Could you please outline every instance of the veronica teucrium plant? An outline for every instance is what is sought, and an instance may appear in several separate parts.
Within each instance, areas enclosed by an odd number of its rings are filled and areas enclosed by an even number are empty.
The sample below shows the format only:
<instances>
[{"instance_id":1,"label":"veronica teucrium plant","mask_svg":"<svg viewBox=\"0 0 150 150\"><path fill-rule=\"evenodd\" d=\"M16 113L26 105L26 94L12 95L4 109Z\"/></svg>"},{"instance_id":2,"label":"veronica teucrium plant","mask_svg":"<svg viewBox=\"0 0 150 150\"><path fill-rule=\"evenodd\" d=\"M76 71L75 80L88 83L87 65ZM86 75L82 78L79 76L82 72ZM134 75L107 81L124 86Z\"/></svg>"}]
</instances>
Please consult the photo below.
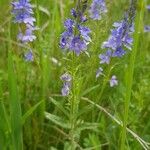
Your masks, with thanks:
<instances>
[{"instance_id":1,"label":"veronica teucrium plant","mask_svg":"<svg viewBox=\"0 0 150 150\"><path fill-rule=\"evenodd\" d=\"M77 120L78 110L80 102L79 93L79 88L78 88L80 80L80 75L79 62L80 56L86 54L88 50L88 46L92 40L91 39L90 35L91 31L85 24L88 20L88 19L85 14L87 2L88 1L84 2L80 0L75 1L75 8L71 9L71 18L69 18L64 21L64 25L65 31L61 34L60 41L60 47L65 55L68 56L70 60L68 65L66 66L65 67L65 73L62 74L60 78L63 82L63 86L61 92L62 96L66 96L68 99L69 111L70 115L69 119L70 125L70 130L69 134L71 138L71 148L72 150L76 149L77 145L75 143L75 139L79 139L79 132L77 135L77 125Z\"/></svg>"}]
</instances>

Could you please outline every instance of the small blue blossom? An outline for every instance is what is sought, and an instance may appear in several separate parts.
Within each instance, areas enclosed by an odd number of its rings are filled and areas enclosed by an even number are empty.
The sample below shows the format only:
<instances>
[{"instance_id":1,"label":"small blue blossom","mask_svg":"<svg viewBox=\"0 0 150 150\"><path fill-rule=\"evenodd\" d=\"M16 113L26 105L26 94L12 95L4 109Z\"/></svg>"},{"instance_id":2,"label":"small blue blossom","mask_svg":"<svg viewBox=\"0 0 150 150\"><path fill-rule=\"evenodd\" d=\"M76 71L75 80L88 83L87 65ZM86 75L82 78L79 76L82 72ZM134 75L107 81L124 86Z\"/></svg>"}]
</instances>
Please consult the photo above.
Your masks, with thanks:
<instances>
[{"instance_id":1,"label":"small blue blossom","mask_svg":"<svg viewBox=\"0 0 150 150\"><path fill-rule=\"evenodd\" d=\"M34 58L33 59L33 54L31 50L25 54L25 60L29 62L32 62Z\"/></svg>"},{"instance_id":2,"label":"small blue blossom","mask_svg":"<svg viewBox=\"0 0 150 150\"><path fill-rule=\"evenodd\" d=\"M105 0L93 0L93 1L90 8L89 13L90 13L90 17L94 20L100 20L101 19L101 15L107 12L106 3L105 5Z\"/></svg>"},{"instance_id":3,"label":"small blue blossom","mask_svg":"<svg viewBox=\"0 0 150 150\"><path fill-rule=\"evenodd\" d=\"M72 79L71 75L67 73L63 74L60 78L62 81L66 82L70 82Z\"/></svg>"},{"instance_id":4,"label":"small blue blossom","mask_svg":"<svg viewBox=\"0 0 150 150\"><path fill-rule=\"evenodd\" d=\"M77 17L77 13L75 9L73 9L75 8L71 9L71 15L76 18Z\"/></svg>"},{"instance_id":5,"label":"small blue blossom","mask_svg":"<svg viewBox=\"0 0 150 150\"><path fill-rule=\"evenodd\" d=\"M77 36L73 38L70 45L70 50L74 51L75 52L77 56L79 56L81 52L87 50L87 47L86 42L81 39L81 37Z\"/></svg>"},{"instance_id":6,"label":"small blue blossom","mask_svg":"<svg viewBox=\"0 0 150 150\"><path fill-rule=\"evenodd\" d=\"M28 25L26 30L24 35L21 31L18 35L18 39L24 43L33 42L36 38L36 37L33 33L33 31L36 29L32 27L33 26Z\"/></svg>"},{"instance_id":7,"label":"small blue blossom","mask_svg":"<svg viewBox=\"0 0 150 150\"><path fill-rule=\"evenodd\" d=\"M61 91L63 97L64 96L68 96L70 92L70 88L69 88L68 84L64 83L64 84Z\"/></svg>"},{"instance_id":8,"label":"small blue blossom","mask_svg":"<svg viewBox=\"0 0 150 150\"><path fill-rule=\"evenodd\" d=\"M96 72L96 78L97 78L101 75L103 75L103 68L99 67L99 68Z\"/></svg>"},{"instance_id":9,"label":"small blue blossom","mask_svg":"<svg viewBox=\"0 0 150 150\"><path fill-rule=\"evenodd\" d=\"M144 26L144 32L150 32L150 26L146 25L148 26Z\"/></svg>"},{"instance_id":10,"label":"small blue blossom","mask_svg":"<svg viewBox=\"0 0 150 150\"><path fill-rule=\"evenodd\" d=\"M149 11L150 9L150 5L147 5L146 7Z\"/></svg>"},{"instance_id":11,"label":"small blue blossom","mask_svg":"<svg viewBox=\"0 0 150 150\"><path fill-rule=\"evenodd\" d=\"M86 27L79 25L79 27L78 28L83 39L88 42L91 42L91 39L89 35L91 32L91 30L87 27Z\"/></svg>"},{"instance_id":12,"label":"small blue blossom","mask_svg":"<svg viewBox=\"0 0 150 150\"><path fill-rule=\"evenodd\" d=\"M63 74L60 78L63 82L63 86L61 92L63 97L64 96L68 96L70 92L71 84L72 78L70 74L67 73Z\"/></svg>"},{"instance_id":13,"label":"small blue blossom","mask_svg":"<svg viewBox=\"0 0 150 150\"><path fill-rule=\"evenodd\" d=\"M113 75L110 80L110 87L113 87L118 85L118 81L116 76L114 75Z\"/></svg>"},{"instance_id":14,"label":"small blue blossom","mask_svg":"<svg viewBox=\"0 0 150 150\"><path fill-rule=\"evenodd\" d=\"M100 60L100 64L105 64L103 63L109 64L110 62L110 58L112 55L112 54L111 50L107 50L105 54L100 54L99 56Z\"/></svg>"},{"instance_id":15,"label":"small blue blossom","mask_svg":"<svg viewBox=\"0 0 150 150\"><path fill-rule=\"evenodd\" d=\"M72 29L75 24L75 22L71 19L66 19L64 23L65 28L68 29Z\"/></svg>"}]
</instances>

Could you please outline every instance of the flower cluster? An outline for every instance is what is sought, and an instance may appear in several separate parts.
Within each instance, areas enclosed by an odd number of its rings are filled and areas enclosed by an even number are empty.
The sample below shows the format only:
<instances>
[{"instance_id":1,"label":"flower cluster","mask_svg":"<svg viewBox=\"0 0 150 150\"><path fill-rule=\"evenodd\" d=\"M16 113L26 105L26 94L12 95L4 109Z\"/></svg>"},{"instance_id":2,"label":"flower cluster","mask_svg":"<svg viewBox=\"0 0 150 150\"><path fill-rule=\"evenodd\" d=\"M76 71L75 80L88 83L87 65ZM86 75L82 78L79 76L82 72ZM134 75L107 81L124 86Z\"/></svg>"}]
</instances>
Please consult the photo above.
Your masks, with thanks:
<instances>
[{"instance_id":1,"label":"flower cluster","mask_svg":"<svg viewBox=\"0 0 150 150\"><path fill-rule=\"evenodd\" d=\"M20 24L20 30L18 36L18 40L19 40L23 43L28 44L26 43L33 42L36 38L36 37L33 33L34 30L36 30L35 26L34 28L34 23L36 20L33 16L34 13L33 12L32 7L33 9L32 5L31 5L29 0L19 0L16 2L12 2L12 4L13 8L12 13L14 16L14 22ZM31 54L33 53L29 52L31 56Z\"/></svg>"},{"instance_id":2,"label":"flower cluster","mask_svg":"<svg viewBox=\"0 0 150 150\"><path fill-rule=\"evenodd\" d=\"M107 11L106 4L105 5L105 0L93 0L93 1L90 8L89 13L90 13L90 17L94 20L100 20L103 13L104 15Z\"/></svg>"},{"instance_id":3,"label":"flower cluster","mask_svg":"<svg viewBox=\"0 0 150 150\"><path fill-rule=\"evenodd\" d=\"M126 50L125 49L131 50L132 48L133 39L132 36L131 36L134 31L134 21L135 11L134 2L132 5L132 2L129 10L125 15L124 19L123 20L119 22L115 22L113 25L113 29L111 30L111 34L108 39L107 41L103 42L102 47L102 49L106 49L105 53L99 55L100 60L100 64L109 64L112 58L115 57L121 57L126 54ZM116 76L112 76L111 80L110 81L110 86L112 87L118 84ZM98 69L96 76L97 77L99 77L101 74L99 70Z\"/></svg>"},{"instance_id":4,"label":"flower cluster","mask_svg":"<svg viewBox=\"0 0 150 150\"><path fill-rule=\"evenodd\" d=\"M72 78L70 74L67 73L63 74L60 78L63 82L63 86L61 92L63 97L64 96L68 96L70 92L71 84Z\"/></svg>"},{"instance_id":5,"label":"flower cluster","mask_svg":"<svg viewBox=\"0 0 150 150\"><path fill-rule=\"evenodd\" d=\"M24 27L23 27L18 36L18 39L24 43L32 42L32 41L36 39L35 35L33 35L33 32L35 29L34 25L35 19L32 15L33 15L32 5L30 4L29 0L20 0L17 2L12 2L13 9L12 13L13 13L15 18L14 21L16 23L22 24L23 25L24 23L25 27L25 30L24 28Z\"/></svg>"},{"instance_id":6,"label":"flower cluster","mask_svg":"<svg viewBox=\"0 0 150 150\"><path fill-rule=\"evenodd\" d=\"M91 39L89 35L91 31L88 27L81 25L87 20L86 17L79 11L78 13L74 8L73 10L72 8L71 13L74 18L75 19L66 19L65 23L64 21L64 26L66 30L61 34L60 45L61 48L65 50L74 51L78 57L80 54L80 53L87 50L87 46L91 41Z\"/></svg>"}]
</instances>

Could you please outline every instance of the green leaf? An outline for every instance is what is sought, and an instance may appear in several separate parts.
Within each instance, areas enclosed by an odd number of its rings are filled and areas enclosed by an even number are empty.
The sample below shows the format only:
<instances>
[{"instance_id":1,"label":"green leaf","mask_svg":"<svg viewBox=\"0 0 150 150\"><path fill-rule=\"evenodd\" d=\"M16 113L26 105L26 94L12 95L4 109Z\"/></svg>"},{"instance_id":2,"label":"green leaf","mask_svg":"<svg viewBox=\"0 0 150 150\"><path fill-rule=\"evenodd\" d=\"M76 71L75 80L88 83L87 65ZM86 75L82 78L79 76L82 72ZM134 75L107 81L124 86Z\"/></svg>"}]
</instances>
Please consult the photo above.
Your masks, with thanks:
<instances>
[{"instance_id":1,"label":"green leaf","mask_svg":"<svg viewBox=\"0 0 150 150\"><path fill-rule=\"evenodd\" d=\"M22 132L22 128L21 117L22 119L21 107L20 100L19 99L17 86L16 75L14 71L13 60L12 61L12 56L11 52L9 52L8 57L8 78L9 94L9 98L10 102L9 102L11 122L12 137L12 141L14 149L17 150L22 150L23 148L23 143Z\"/></svg>"},{"instance_id":2,"label":"green leaf","mask_svg":"<svg viewBox=\"0 0 150 150\"><path fill-rule=\"evenodd\" d=\"M81 96L85 96L86 95L92 91L96 89L101 85L99 83L98 85L91 87L84 91L81 95Z\"/></svg>"},{"instance_id":3,"label":"green leaf","mask_svg":"<svg viewBox=\"0 0 150 150\"><path fill-rule=\"evenodd\" d=\"M55 115L51 114L47 112L45 112L45 117L51 121L55 124L61 127L66 129L70 129L71 127L70 123L67 121Z\"/></svg>"},{"instance_id":4,"label":"green leaf","mask_svg":"<svg viewBox=\"0 0 150 150\"><path fill-rule=\"evenodd\" d=\"M78 116L78 117L85 113L89 112L90 110L94 108L93 105L89 104L91 105L84 106L80 111L79 109Z\"/></svg>"},{"instance_id":5,"label":"green leaf","mask_svg":"<svg viewBox=\"0 0 150 150\"><path fill-rule=\"evenodd\" d=\"M94 130L92 131L98 132L98 129L97 128L99 127L99 123L92 123L86 122L82 124L78 127L79 132L80 131L87 130Z\"/></svg>"},{"instance_id":6,"label":"green leaf","mask_svg":"<svg viewBox=\"0 0 150 150\"><path fill-rule=\"evenodd\" d=\"M29 116L32 115L35 110L44 102L42 101L39 102L32 107L23 115L22 120L22 125L23 125Z\"/></svg>"},{"instance_id":7,"label":"green leaf","mask_svg":"<svg viewBox=\"0 0 150 150\"><path fill-rule=\"evenodd\" d=\"M50 98L51 102L60 110L68 117L69 117L69 113L66 111L62 105L63 104L61 104L51 97Z\"/></svg>"},{"instance_id":8,"label":"green leaf","mask_svg":"<svg viewBox=\"0 0 150 150\"><path fill-rule=\"evenodd\" d=\"M6 113L5 108L3 102L2 88L1 85L1 78L0 81L0 123L1 121L0 126L0 149L6 149L6 137L5 133L8 129L7 126L8 128L6 118Z\"/></svg>"}]
</instances>

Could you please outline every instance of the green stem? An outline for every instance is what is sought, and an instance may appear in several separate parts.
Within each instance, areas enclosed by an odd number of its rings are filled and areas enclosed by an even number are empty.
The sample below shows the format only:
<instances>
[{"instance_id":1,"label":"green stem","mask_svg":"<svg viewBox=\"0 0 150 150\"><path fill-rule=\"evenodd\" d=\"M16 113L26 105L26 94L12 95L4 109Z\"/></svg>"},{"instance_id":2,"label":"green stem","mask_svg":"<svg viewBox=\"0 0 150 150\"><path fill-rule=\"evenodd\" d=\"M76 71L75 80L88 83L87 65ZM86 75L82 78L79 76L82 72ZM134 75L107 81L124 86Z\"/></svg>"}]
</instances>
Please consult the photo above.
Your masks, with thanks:
<instances>
[{"instance_id":1,"label":"green stem","mask_svg":"<svg viewBox=\"0 0 150 150\"><path fill-rule=\"evenodd\" d=\"M120 150L125 150L126 133L126 129L128 121L129 106L131 98L132 89L134 73L135 62L136 58L137 51L139 40L139 38L140 34L139 35L140 30L143 17L144 13L144 1L142 0L140 0L138 4L139 4L140 8L141 9L137 11L137 14L135 24L134 41L133 45L133 49L130 57L128 69L126 71L126 93L125 97L124 112L123 126L122 130L121 141L121 145Z\"/></svg>"},{"instance_id":2,"label":"green stem","mask_svg":"<svg viewBox=\"0 0 150 150\"><path fill-rule=\"evenodd\" d=\"M71 70L72 80L72 98L70 99L71 107L70 105L71 111L70 116L71 128L70 132L71 140L71 144L72 150L74 150L76 146L75 143L75 135L74 137L75 133L75 127L76 119L76 115L78 111L78 104L80 104L76 101L78 101L76 95L76 76L75 78L76 74L75 76L76 72L75 74L76 68L76 61L75 54L73 51L72 56L72 66Z\"/></svg>"}]
</instances>

